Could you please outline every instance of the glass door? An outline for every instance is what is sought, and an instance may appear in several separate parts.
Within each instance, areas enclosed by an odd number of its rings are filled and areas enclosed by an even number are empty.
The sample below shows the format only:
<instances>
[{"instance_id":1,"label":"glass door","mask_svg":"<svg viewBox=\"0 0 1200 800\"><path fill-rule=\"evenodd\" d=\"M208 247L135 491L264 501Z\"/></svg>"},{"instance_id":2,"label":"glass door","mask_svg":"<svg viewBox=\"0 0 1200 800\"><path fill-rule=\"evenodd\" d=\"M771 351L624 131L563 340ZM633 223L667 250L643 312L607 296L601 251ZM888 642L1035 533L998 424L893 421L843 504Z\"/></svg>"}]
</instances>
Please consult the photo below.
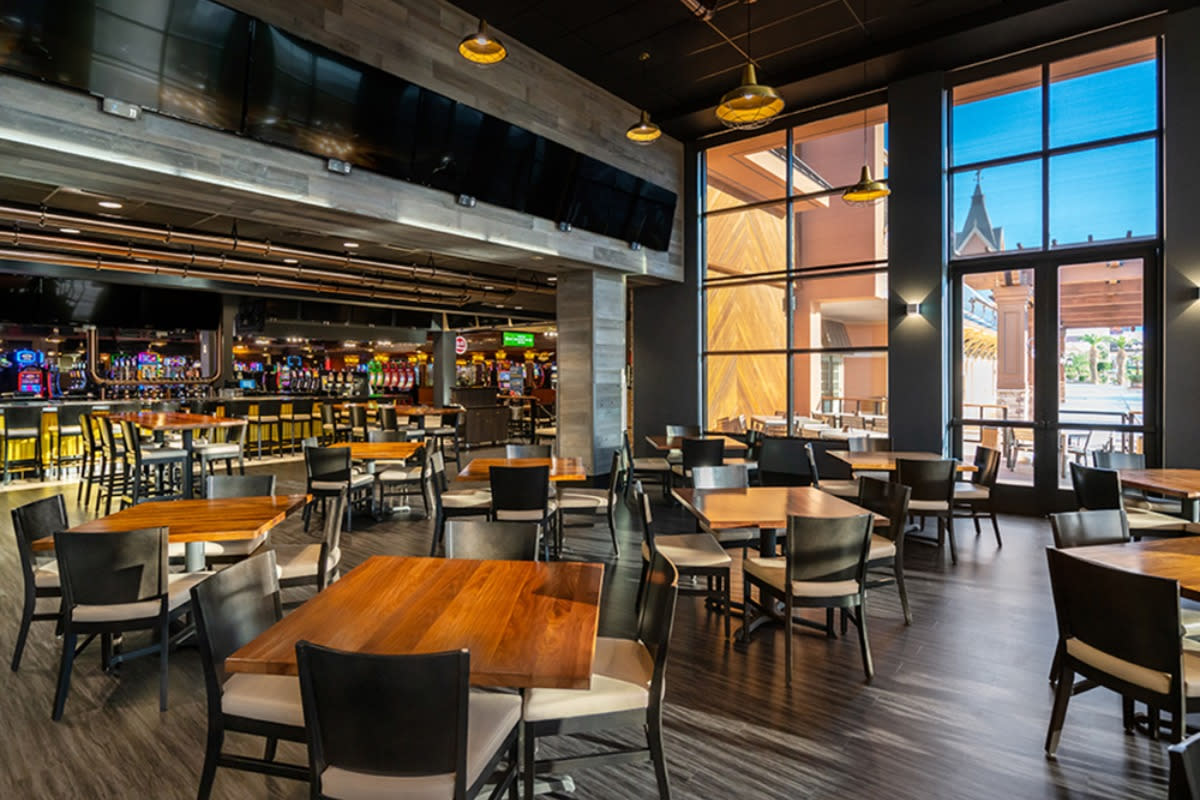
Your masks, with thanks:
<instances>
[{"instance_id":1,"label":"glass door","mask_svg":"<svg viewBox=\"0 0 1200 800\"><path fill-rule=\"evenodd\" d=\"M1157 403L1156 342L1147 336L1146 320L1158 318L1151 299L1157 295L1146 283L1155 255L1139 250L1100 260L1070 262L1038 260L1008 269L961 273L955 282L955 452L969 464L982 446L1000 450L1001 460L996 498L1002 507L1031 514L1071 508L1073 504L1069 464L1102 464L1110 452L1139 453L1155 464L1158 452L1154 436Z\"/></svg>"}]
</instances>

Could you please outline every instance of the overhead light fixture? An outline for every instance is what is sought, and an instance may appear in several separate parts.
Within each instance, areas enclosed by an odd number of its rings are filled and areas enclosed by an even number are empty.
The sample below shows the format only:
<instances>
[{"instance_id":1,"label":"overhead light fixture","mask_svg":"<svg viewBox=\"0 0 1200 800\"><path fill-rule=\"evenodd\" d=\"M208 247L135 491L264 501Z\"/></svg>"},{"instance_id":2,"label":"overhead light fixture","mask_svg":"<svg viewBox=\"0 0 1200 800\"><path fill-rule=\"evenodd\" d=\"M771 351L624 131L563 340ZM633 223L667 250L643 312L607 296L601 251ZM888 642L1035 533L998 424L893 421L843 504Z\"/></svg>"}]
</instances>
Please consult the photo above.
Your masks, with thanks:
<instances>
[{"instance_id":1,"label":"overhead light fixture","mask_svg":"<svg viewBox=\"0 0 1200 800\"><path fill-rule=\"evenodd\" d=\"M547 279L548 282L553 283L557 282L558 279L557 276L548 276Z\"/></svg>"},{"instance_id":2,"label":"overhead light fixture","mask_svg":"<svg viewBox=\"0 0 1200 800\"><path fill-rule=\"evenodd\" d=\"M750 46L752 27L750 10L755 0L745 0L747 10L746 49L743 54L747 60L742 71L740 85L723 95L715 113L722 124L731 129L746 130L756 129L765 125L782 111L785 105L783 99L772 86L757 83L756 62L752 59Z\"/></svg>"},{"instance_id":3,"label":"overhead light fixture","mask_svg":"<svg viewBox=\"0 0 1200 800\"><path fill-rule=\"evenodd\" d=\"M640 113L640 118L638 122L628 128L625 135L627 139L636 144L643 146L651 144L659 139L663 133L657 124L651 122L649 112L643 109ZM642 66L643 79L642 84L646 85L647 63L651 56L648 52L644 51L639 54L638 59Z\"/></svg>"},{"instance_id":4,"label":"overhead light fixture","mask_svg":"<svg viewBox=\"0 0 1200 800\"><path fill-rule=\"evenodd\" d=\"M123 208L123 204L115 201L106 200L104 201L99 201L97 206L107 209L112 209L114 210Z\"/></svg>"},{"instance_id":5,"label":"overhead light fixture","mask_svg":"<svg viewBox=\"0 0 1200 800\"><path fill-rule=\"evenodd\" d=\"M72 235L81 233L80 229L67 227L62 227L64 228L59 228L60 232L67 234L72 234Z\"/></svg>"},{"instance_id":6,"label":"overhead light fixture","mask_svg":"<svg viewBox=\"0 0 1200 800\"><path fill-rule=\"evenodd\" d=\"M354 242L343 242L343 247L347 249L355 249L359 247L359 244Z\"/></svg>"},{"instance_id":7,"label":"overhead light fixture","mask_svg":"<svg viewBox=\"0 0 1200 800\"><path fill-rule=\"evenodd\" d=\"M462 39L458 46L458 51L463 58L475 64L483 66L489 66L499 63L507 57L507 50L501 40L492 34L485 20L481 18L477 32Z\"/></svg>"},{"instance_id":8,"label":"overhead light fixture","mask_svg":"<svg viewBox=\"0 0 1200 800\"><path fill-rule=\"evenodd\" d=\"M864 164L861 169L860 179L856 184L846 189L842 196L843 201L851 205L874 205L890 195L890 189L883 183L873 178L868 164Z\"/></svg>"},{"instance_id":9,"label":"overhead light fixture","mask_svg":"<svg viewBox=\"0 0 1200 800\"><path fill-rule=\"evenodd\" d=\"M293 265L298 263L298 259L294 258L284 258L282 263Z\"/></svg>"}]
</instances>

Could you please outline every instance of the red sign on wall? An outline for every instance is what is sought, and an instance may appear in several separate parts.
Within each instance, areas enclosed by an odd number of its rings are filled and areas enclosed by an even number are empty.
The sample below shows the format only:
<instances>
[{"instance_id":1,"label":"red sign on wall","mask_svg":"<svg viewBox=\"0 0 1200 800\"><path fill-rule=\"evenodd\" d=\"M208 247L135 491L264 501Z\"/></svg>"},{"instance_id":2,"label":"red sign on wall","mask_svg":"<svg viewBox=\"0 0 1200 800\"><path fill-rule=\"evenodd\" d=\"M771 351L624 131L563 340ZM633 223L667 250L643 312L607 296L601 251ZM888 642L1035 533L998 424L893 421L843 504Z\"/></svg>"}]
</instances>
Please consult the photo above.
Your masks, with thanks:
<instances>
[{"instance_id":1,"label":"red sign on wall","mask_svg":"<svg viewBox=\"0 0 1200 800\"><path fill-rule=\"evenodd\" d=\"M468 348L468 343L464 336L457 336L455 340L455 351L457 355L462 355L466 353Z\"/></svg>"}]
</instances>

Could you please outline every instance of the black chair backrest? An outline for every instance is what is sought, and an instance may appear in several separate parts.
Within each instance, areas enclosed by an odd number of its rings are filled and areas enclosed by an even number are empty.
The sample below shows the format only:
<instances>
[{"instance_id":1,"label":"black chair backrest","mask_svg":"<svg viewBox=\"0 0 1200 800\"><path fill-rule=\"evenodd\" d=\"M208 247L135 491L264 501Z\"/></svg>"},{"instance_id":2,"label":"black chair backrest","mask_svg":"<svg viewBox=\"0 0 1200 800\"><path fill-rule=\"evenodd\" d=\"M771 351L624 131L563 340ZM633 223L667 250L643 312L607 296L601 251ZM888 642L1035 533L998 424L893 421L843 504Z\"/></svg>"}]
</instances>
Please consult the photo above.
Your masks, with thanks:
<instances>
[{"instance_id":1,"label":"black chair backrest","mask_svg":"<svg viewBox=\"0 0 1200 800\"><path fill-rule=\"evenodd\" d=\"M324 481L348 481L350 477L350 466L351 462L350 449L346 447L309 447L304 450L307 477L310 482L315 480Z\"/></svg>"},{"instance_id":2,"label":"black chair backrest","mask_svg":"<svg viewBox=\"0 0 1200 800\"><path fill-rule=\"evenodd\" d=\"M656 551L652 556L642 593L642 601L637 624L637 638L647 648L654 660L654 668L650 690L650 710L653 714L662 701L665 689L665 671L678 593L678 571L669 559Z\"/></svg>"},{"instance_id":3,"label":"black chair backrest","mask_svg":"<svg viewBox=\"0 0 1200 800\"><path fill-rule=\"evenodd\" d=\"M539 538L539 526L535 523L518 522L463 520L452 519L445 522L444 544L446 557L462 559L536 561Z\"/></svg>"},{"instance_id":4,"label":"black chair backrest","mask_svg":"<svg viewBox=\"0 0 1200 800\"><path fill-rule=\"evenodd\" d=\"M313 400L309 399L294 399L291 401L292 413L294 415L310 415L313 407Z\"/></svg>"},{"instance_id":5,"label":"black chair backrest","mask_svg":"<svg viewBox=\"0 0 1200 800\"><path fill-rule=\"evenodd\" d=\"M367 431L367 438L369 442L402 442L408 440L406 432L394 429L378 430L372 429Z\"/></svg>"},{"instance_id":6,"label":"black chair backrest","mask_svg":"<svg viewBox=\"0 0 1200 800\"><path fill-rule=\"evenodd\" d=\"M1171 676L1176 691L1182 693L1182 648L1178 582L1173 580L1117 569L1078 557L1067 550L1047 548L1046 552L1061 641L1074 638L1113 657Z\"/></svg>"},{"instance_id":7,"label":"black chair backrest","mask_svg":"<svg viewBox=\"0 0 1200 800\"><path fill-rule=\"evenodd\" d=\"M321 796L319 780L329 766L356 772L414 777L455 774L455 797L463 796L466 766L469 670L469 653L465 650L431 654L393 656L339 651L300 641L295 647L313 779L313 797Z\"/></svg>"},{"instance_id":8,"label":"black chair backrest","mask_svg":"<svg viewBox=\"0 0 1200 800\"><path fill-rule=\"evenodd\" d=\"M256 497L271 496L275 494L276 486L276 477L273 473L263 475L211 475L206 478L205 496L211 499Z\"/></svg>"},{"instance_id":9,"label":"black chair backrest","mask_svg":"<svg viewBox=\"0 0 1200 800\"><path fill-rule=\"evenodd\" d=\"M815 482L819 484L820 480L850 480L853 476L852 471L848 463L829 454L830 451L843 450L849 450L848 443L831 440L807 440L812 454L810 469L815 478Z\"/></svg>"},{"instance_id":10,"label":"black chair backrest","mask_svg":"<svg viewBox=\"0 0 1200 800\"><path fill-rule=\"evenodd\" d=\"M766 437L762 442L758 457L759 479L763 486L804 486L813 484L813 472L807 449L810 441L802 438Z\"/></svg>"},{"instance_id":11,"label":"black chair backrest","mask_svg":"<svg viewBox=\"0 0 1200 800\"><path fill-rule=\"evenodd\" d=\"M535 445L507 444L505 450L505 457L510 459L515 458L550 458L552 454L550 445Z\"/></svg>"},{"instance_id":12,"label":"black chair backrest","mask_svg":"<svg viewBox=\"0 0 1200 800\"><path fill-rule=\"evenodd\" d=\"M1094 510L1123 508L1121 484L1118 473L1112 469L1098 469L1071 462L1070 467L1072 483L1080 509Z\"/></svg>"},{"instance_id":13,"label":"black chair backrest","mask_svg":"<svg viewBox=\"0 0 1200 800\"><path fill-rule=\"evenodd\" d=\"M705 438L687 437L681 440L682 465L685 471L697 467L722 465L724 457L724 441L719 438Z\"/></svg>"},{"instance_id":14,"label":"black chair backrest","mask_svg":"<svg viewBox=\"0 0 1200 800\"><path fill-rule=\"evenodd\" d=\"M94 419L91 413L81 413L78 418L81 431L81 436L83 443L84 452L90 452L95 450L97 446L96 434L94 426Z\"/></svg>"},{"instance_id":15,"label":"black chair backrest","mask_svg":"<svg viewBox=\"0 0 1200 800\"><path fill-rule=\"evenodd\" d=\"M448 427L457 428L459 417L459 411L448 411L446 412L442 412L440 416L441 425L444 427Z\"/></svg>"},{"instance_id":16,"label":"black chair backrest","mask_svg":"<svg viewBox=\"0 0 1200 800\"><path fill-rule=\"evenodd\" d=\"M1094 467L1098 468L1107 469L1112 468L1111 459L1111 451L1103 449L1091 450L1092 463Z\"/></svg>"},{"instance_id":17,"label":"black chair backrest","mask_svg":"<svg viewBox=\"0 0 1200 800\"><path fill-rule=\"evenodd\" d=\"M548 503L549 483L549 466L526 466L522 467L496 466L490 469L489 477L492 496L492 508L494 513L508 512L508 516L512 519L512 512L529 512L536 511L544 513ZM521 515L532 518L532 514Z\"/></svg>"},{"instance_id":18,"label":"black chair backrest","mask_svg":"<svg viewBox=\"0 0 1200 800\"><path fill-rule=\"evenodd\" d=\"M1168 800L1200 800L1200 734L1196 734L1175 745L1171 745L1168 749L1170 768Z\"/></svg>"},{"instance_id":19,"label":"black chair backrest","mask_svg":"<svg viewBox=\"0 0 1200 800\"><path fill-rule=\"evenodd\" d=\"M204 670L211 714L214 699L219 714L221 688L226 676L224 667L225 659L282 619L281 595L276 570L276 553L272 550L266 550L215 572L190 590L200 652Z\"/></svg>"},{"instance_id":20,"label":"black chair backrest","mask_svg":"<svg viewBox=\"0 0 1200 800\"><path fill-rule=\"evenodd\" d=\"M701 435L701 430L699 425L666 425L665 430L666 436L675 438L698 437Z\"/></svg>"},{"instance_id":21,"label":"black chair backrest","mask_svg":"<svg viewBox=\"0 0 1200 800\"><path fill-rule=\"evenodd\" d=\"M398 415L395 406L389 405L381 405L378 409L378 420L380 428L385 431L398 431Z\"/></svg>"},{"instance_id":22,"label":"black chair backrest","mask_svg":"<svg viewBox=\"0 0 1200 800\"><path fill-rule=\"evenodd\" d=\"M977 485L990 488L995 486L998 478L998 474L1001 458L1000 450L983 446L977 446L973 462L976 470L971 477L972 482Z\"/></svg>"},{"instance_id":23,"label":"black chair backrest","mask_svg":"<svg viewBox=\"0 0 1200 800\"><path fill-rule=\"evenodd\" d=\"M731 465L707 466L696 467L692 469L692 484L695 489L732 489L747 488L749 484L749 473L746 464L729 464Z\"/></svg>"},{"instance_id":24,"label":"black chair backrest","mask_svg":"<svg viewBox=\"0 0 1200 800\"><path fill-rule=\"evenodd\" d=\"M643 535L643 540L650 549L652 554L657 552L653 527L653 513L649 498L645 493L639 480L635 485L634 494L635 503L639 513Z\"/></svg>"},{"instance_id":25,"label":"black chair backrest","mask_svg":"<svg viewBox=\"0 0 1200 800\"><path fill-rule=\"evenodd\" d=\"M850 517L822 518L789 515L786 554L786 580L789 587L793 581L828 581L855 580L862 584L870 541L872 514L862 514Z\"/></svg>"},{"instance_id":26,"label":"black chair backrest","mask_svg":"<svg viewBox=\"0 0 1200 800\"><path fill-rule=\"evenodd\" d=\"M882 531L875 531L898 543L902 543L904 527L907 521L909 500L911 496L911 488L898 482L891 482L867 476L863 476L858 479L859 492L857 502L859 506L888 519L888 526Z\"/></svg>"},{"instance_id":27,"label":"black chair backrest","mask_svg":"<svg viewBox=\"0 0 1200 800\"><path fill-rule=\"evenodd\" d=\"M11 510L12 522L22 569L27 581L32 581L35 558L31 545L34 540L52 535L69 527L63 494L59 494L28 503Z\"/></svg>"},{"instance_id":28,"label":"black chair backrest","mask_svg":"<svg viewBox=\"0 0 1200 800\"><path fill-rule=\"evenodd\" d=\"M321 422L325 425L333 426L336 421L336 413L332 404L328 402L323 402L320 406Z\"/></svg>"},{"instance_id":29,"label":"black chair backrest","mask_svg":"<svg viewBox=\"0 0 1200 800\"><path fill-rule=\"evenodd\" d=\"M1113 451L1108 453L1108 463L1106 467L1117 470L1125 469L1132 470L1146 469L1146 459L1144 454Z\"/></svg>"},{"instance_id":30,"label":"black chair backrest","mask_svg":"<svg viewBox=\"0 0 1200 800\"><path fill-rule=\"evenodd\" d=\"M281 410L282 402L278 400L261 400L256 403L257 409L257 416L261 417L270 416L279 416Z\"/></svg>"},{"instance_id":31,"label":"black chair backrest","mask_svg":"<svg viewBox=\"0 0 1200 800\"><path fill-rule=\"evenodd\" d=\"M891 442L890 438L875 436L863 437L863 441L859 447L854 449L858 452L882 452L892 450Z\"/></svg>"},{"instance_id":32,"label":"black chair backrest","mask_svg":"<svg viewBox=\"0 0 1200 800\"><path fill-rule=\"evenodd\" d=\"M349 408L349 418L352 429L365 430L367 425L367 412L364 406L355 404Z\"/></svg>"},{"instance_id":33,"label":"black chair backrest","mask_svg":"<svg viewBox=\"0 0 1200 800\"><path fill-rule=\"evenodd\" d=\"M31 429L40 430L42 415L42 406L13 406L2 410L3 417L5 424L5 430L10 432L19 429Z\"/></svg>"},{"instance_id":34,"label":"black chair backrest","mask_svg":"<svg viewBox=\"0 0 1200 800\"><path fill-rule=\"evenodd\" d=\"M101 447L105 458L111 460L115 458L117 453L116 438L114 432L115 427L120 423L115 423L107 416L100 416L98 418Z\"/></svg>"},{"instance_id":35,"label":"black chair backrest","mask_svg":"<svg viewBox=\"0 0 1200 800\"><path fill-rule=\"evenodd\" d=\"M79 605L104 605L139 602L160 597L166 592L168 572L167 561L168 528L162 527L120 532L84 533L54 532L55 549L59 565L64 610Z\"/></svg>"},{"instance_id":36,"label":"black chair backrest","mask_svg":"<svg viewBox=\"0 0 1200 800\"><path fill-rule=\"evenodd\" d=\"M1091 545L1126 543L1130 540L1130 531L1125 513L1118 509L1103 509L1058 513L1049 515L1055 546L1060 549Z\"/></svg>"},{"instance_id":37,"label":"black chair backrest","mask_svg":"<svg viewBox=\"0 0 1200 800\"><path fill-rule=\"evenodd\" d=\"M910 500L952 502L957 471L956 461L949 459L925 460L896 459L896 481L912 489Z\"/></svg>"},{"instance_id":38,"label":"black chair backrest","mask_svg":"<svg viewBox=\"0 0 1200 800\"><path fill-rule=\"evenodd\" d=\"M125 458L128 463L140 466L142 457L140 429L137 424L129 420L121 420L119 424L122 431Z\"/></svg>"}]
</instances>

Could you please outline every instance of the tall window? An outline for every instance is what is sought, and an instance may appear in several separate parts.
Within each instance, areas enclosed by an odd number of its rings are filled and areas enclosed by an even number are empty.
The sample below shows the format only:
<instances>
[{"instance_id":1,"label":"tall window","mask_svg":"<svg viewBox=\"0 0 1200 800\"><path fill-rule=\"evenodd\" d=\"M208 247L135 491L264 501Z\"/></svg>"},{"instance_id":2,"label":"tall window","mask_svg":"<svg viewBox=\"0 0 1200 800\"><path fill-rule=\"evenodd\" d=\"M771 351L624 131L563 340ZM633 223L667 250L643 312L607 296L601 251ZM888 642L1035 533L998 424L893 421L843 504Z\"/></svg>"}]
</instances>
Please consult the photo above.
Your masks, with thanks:
<instances>
[{"instance_id":1,"label":"tall window","mask_svg":"<svg viewBox=\"0 0 1200 800\"><path fill-rule=\"evenodd\" d=\"M887 204L852 208L841 201L842 189L856 182L864 162L879 177L887 172L886 105L713 147L705 153L705 209L702 220L706 259L704 291L707 324L705 354L707 424L711 427L746 424L778 431L790 425L797 434L802 426L886 427L887 337Z\"/></svg>"}]
</instances>

